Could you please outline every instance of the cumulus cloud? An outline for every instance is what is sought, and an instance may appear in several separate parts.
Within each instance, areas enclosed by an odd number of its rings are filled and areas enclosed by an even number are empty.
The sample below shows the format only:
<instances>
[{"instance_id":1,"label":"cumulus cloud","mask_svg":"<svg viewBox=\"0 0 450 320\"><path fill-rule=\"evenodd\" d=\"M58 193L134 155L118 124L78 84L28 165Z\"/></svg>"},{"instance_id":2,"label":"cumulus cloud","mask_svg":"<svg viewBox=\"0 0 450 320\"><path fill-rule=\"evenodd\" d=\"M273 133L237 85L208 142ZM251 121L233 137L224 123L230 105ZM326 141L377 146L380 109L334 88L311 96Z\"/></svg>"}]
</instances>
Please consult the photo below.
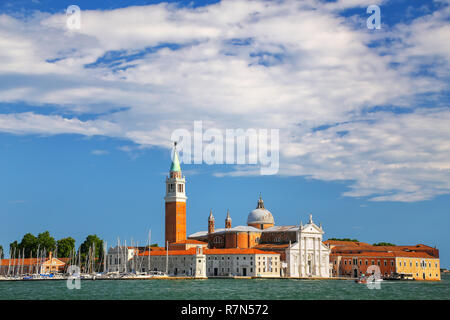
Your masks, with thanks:
<instances>
[{"instance_id":1,"label":"cumulus cloud","mask_svg":"<svg viewBox=\"0 0 450 320\"><path fill-rule=\"evenodd\" d=\"M81 29L73 32L66 29L65 15L40 13L23 20L0 14L0 60L8 62L0 64L0 103L24 102L37 108L34 112L0 114L0 131L18 134L51 134L74 133L85 135L101 135L129 140L141 146L169 146L171 131L180 128L192 129L194 120L203 120L205 128L280 128L280 175L300 175L322 180L345 180L350 182L346 196L365 197L377 201L419 201L450 192L448 105L440 97L448 91L450 52L444 44L449 42L448 18L450 14L448 5L425 15L407 24L398 24L387 30L369 31L352 19L341 16L338 12L351 8L361 8L363 15L368 2L363 0L327 2L311 0L293 1L230 0L198 8L187 8L164 3L155 5L99 11L82 11ZM259 174L259 170L238 166L235 171L216 175L234 175ZM40 114L39 106L56 105L56 114ZM94 120L82 121L72 115L95 114ZM400 106L403 113L392 112Z\"/></svg>"}]
</instances>

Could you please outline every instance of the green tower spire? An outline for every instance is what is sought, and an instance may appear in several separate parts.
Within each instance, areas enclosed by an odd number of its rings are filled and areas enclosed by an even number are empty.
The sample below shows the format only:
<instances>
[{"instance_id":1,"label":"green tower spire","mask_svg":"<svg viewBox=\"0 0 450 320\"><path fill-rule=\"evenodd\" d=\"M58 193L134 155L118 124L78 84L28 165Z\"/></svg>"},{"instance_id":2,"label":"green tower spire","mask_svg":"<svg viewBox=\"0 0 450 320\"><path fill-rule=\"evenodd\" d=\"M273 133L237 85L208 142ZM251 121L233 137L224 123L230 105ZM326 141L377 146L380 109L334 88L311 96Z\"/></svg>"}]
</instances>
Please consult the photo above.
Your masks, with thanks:
<instances>
[{"instance_id":1,"label":"green tower spire","mask_svg":"<svg viewBox=\"0 0 450 320\"><path fill-rule=\"evenodd\" d=\"M170 170L170 172L181 172L181 169L178 154L176 148L177 143L175 141L174 143L174 154Z\"/></svg>"}]
</instances>

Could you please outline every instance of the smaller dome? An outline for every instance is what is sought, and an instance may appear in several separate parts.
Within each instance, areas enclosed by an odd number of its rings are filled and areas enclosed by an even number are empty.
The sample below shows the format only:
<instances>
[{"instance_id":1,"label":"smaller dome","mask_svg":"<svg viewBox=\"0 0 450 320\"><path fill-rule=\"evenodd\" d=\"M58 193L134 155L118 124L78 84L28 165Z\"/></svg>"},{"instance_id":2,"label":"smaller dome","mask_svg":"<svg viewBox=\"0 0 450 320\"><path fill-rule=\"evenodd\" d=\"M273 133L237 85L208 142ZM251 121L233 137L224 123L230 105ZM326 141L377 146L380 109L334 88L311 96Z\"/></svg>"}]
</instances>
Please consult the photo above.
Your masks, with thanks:
<instances>
[{"instance_id":1,"label":"smaller dome","mask_svg":"<svg viewBox=\"0 0 450 320\"><path fill-rule=\"evenodd\" d=\"M260 196L256 209L255 209L248 214L247 225L256 224L260 225L261 224L274 224L274 219L270 211L266 209L265 210L264 203L261 197Z\"/></svg>"}]
</instances>

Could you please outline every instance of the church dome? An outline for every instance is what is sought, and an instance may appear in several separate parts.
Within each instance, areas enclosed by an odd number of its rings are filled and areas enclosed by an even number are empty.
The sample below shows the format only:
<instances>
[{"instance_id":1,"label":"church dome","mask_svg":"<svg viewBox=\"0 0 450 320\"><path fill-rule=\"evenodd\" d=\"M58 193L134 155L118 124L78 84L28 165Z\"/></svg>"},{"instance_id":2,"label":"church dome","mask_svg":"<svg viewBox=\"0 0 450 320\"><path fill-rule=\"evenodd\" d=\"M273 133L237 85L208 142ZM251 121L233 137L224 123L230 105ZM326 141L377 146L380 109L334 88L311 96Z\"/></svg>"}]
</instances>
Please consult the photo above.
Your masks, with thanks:
<instances>
[{"instance_id":1,"label":"church dome","mask_svg":"<svg viewBox=\"0 0 450 320\"><path fill-rule=\"evenodd\" d=\"M268 225L266 224L274 225L274 219L270 211L266 209L265 210L264 203L261 197L260 196L256 209L255 209L249 213L247 221L247 225Z\"/></svg>"}]
</instances>

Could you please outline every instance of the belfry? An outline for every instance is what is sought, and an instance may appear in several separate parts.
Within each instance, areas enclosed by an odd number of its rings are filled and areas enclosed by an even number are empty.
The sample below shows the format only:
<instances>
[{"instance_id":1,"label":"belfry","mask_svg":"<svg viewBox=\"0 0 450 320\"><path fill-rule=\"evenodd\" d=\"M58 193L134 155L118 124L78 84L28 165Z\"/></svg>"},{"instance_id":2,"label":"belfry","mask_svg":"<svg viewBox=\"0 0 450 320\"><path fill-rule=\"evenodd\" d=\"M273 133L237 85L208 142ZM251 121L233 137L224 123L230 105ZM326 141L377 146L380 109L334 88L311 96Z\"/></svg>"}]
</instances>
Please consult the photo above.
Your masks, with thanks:
<instances>
[{"instance_id":1,"label":"belfry","mask_svg":"<svg viewBox=\"0 0 450 320\"><path fill-rule=\"evenodd\" d=\"M176 148L176 142L174 142L173 157L169 175L166 179L165 213L165 243L171 243L186 240L186 202L187 198L185 192L185 179L182 175L178 154Z\"/></svg>"}]
</instances>

